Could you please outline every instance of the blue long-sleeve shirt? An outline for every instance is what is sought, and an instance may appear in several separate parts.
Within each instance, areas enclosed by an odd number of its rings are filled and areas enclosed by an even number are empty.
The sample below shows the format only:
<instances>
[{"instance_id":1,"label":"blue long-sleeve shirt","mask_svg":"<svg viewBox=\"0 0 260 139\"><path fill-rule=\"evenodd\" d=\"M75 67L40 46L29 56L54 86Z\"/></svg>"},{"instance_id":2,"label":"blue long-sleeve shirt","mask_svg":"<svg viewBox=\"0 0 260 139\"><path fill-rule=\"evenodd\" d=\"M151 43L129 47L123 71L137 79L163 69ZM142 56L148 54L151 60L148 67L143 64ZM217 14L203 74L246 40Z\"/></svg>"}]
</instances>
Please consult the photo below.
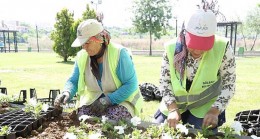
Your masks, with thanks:
<instances>
[{"instance_id":1,"label":"blue long-sleeve shirt","mask_svg":"<svg viewBox=\"0 0 260 139\"><path fill-rule=\"evenodd\" d=\"M122 86L113 92L109 94L108 95L109 99L111 100L112 104L118 104L124 101L137 89L138 85L137 77L136 74L135 70L134 65L130 56L126 49L121 49L118 66L117 65L116 73L118 77L122 84ZM70 93L70 97L72 98L76 93L78 89L79 69L77 62L75 62L74 66L73 71L70 77L67 81L64 88L64 91L69 91ZM102 77L103 63L99 64L99 69ZM99 81L98 81L100 88L102 83Z\"/></svg>"}]
</instances>

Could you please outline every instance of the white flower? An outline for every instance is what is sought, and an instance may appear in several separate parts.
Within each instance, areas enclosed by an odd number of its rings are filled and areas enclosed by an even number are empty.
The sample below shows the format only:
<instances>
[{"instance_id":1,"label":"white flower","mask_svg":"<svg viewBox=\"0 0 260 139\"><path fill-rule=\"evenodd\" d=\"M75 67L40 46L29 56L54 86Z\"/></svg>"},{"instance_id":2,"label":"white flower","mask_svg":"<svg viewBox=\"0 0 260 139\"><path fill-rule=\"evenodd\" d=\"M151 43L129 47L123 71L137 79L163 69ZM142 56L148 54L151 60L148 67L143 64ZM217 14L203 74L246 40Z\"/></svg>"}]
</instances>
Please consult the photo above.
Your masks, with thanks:
<instances>
[{"instance_id":1,"label":"white flower","mask_svg":"<svg viewBox=\"0 0 260 139\"><path fill-rule=\"evenodd\" d=\"M87 119L91 118L91 116L86 115L82 115L79 117L79 121L83 120L81 121L83 122Z\"/></svg>"},{"instance_id":2,"label":"white flower","mask_svg":"<svg viewBox=\"0 0 260 139\"><path fill-rule=\"evenodd\" d=\"M248 131L250 133L254 130L251 128L249 128Z\"/></svg>"},{"instance_id":3,"label":"white flower","mask_svg":"<svg viewBox=\"0 0 260 139\"><path fill-rule=\"evenodd\" d=\"M100 132L96 132L98 133L90 134L89 133L88 138L91 139L98 139L102 136Z\"/></svg>"},{"instance_id":4,"label":"white flower","mask_svg":"<svg viewBox=\"0 0 260 139\"><path fill-rule=\"evenodd\" d=\"M178 128L180 132L185 133L186 136L188 133L188 129L186 128L187 127L181 124L177 124L176 127L177 130Z\"/></svg>"},{"instance_id":5,"label":"white flower","mask_svg":"<svg viewBox=\"0 0 260 139\"><path fill-rule=\"evenodd\" d=\"M72 133L68 133L68 132L64 135L63 139L77 139L77 136Z\"/></svg>"},{"instance_id":6,"label":"white flower","mask_svg":"<svg viewBox=\"0 0 260 139\"><path fill-rule=\"evenodd\" d=\"M162 133L162 135L161 139L173 139L172 136L167 133Z\"/></svg>"},{"instance_id":7,"label":"white flower","mask_svg":"<svg viewBox=\"0 0 260 139\"><path fill-rule=\"evenodd\" d=\"M37 105L37 100L35 98L31 98L29 101L30 102L28 103L34 107Z\"/></svg>"},{"instance_id":8,"label":"white flower","mask_svg":"<svg viewBox=\"0 0 260 139\"><path fill-rule=\"evenodd\" d=\"M260 137L254 136L256 135L252 135L249 137L252 137L254 139L260 139Z\"/></svg>"},{"instance_id":9,"label":"white flower","mask_svg":"<svg viewBox=\"0 0 260 139\"><path fill-rule=\"evenodd\" d=\"M108 119L108 117L104 116L102 116L102 121L101 119L102 123L105 123Z\"/></svg>"},{"instance_id":10,"label":"white flower","mask_svg":"<svg viewBox=\"0 0 260 139\"><path fill-rule=\"evenodd\" d=\"M115 126L114 129L120 130L116 133L120 134L124 134L124 128L126 127L120 126Z\"/></svg>"},{"instance_id":11,"label":"white flower","mask_svg":"<svg viewBox=\"0 0 260 139\"><path fill-rule=\"evenodd\" d=\"M232 127L235 131L235 133L238 133L236 134L241 135L241 133L243 130L242 124L240 122L236 121L231 125L231 129Z\"/></svg>"},{"instance_id":12,"label":"white flower","mask_svg":"<svg viewBox=\"0 0 260 139\"><path fill-rule=\"evenodd\" d=\"M140 118L136 116L132 118L131 119L131 123L135 126L136 126L141 123L141 118Z\"/></svg>"},{"instance_id":13,"label":"white flower","mask_svg":"<svg viewBox=\"0 0 260 139\"><path fill-rule=\"evenodd\" d=\"M43 104L42 109L43 111L47 112L47 111L49 107L49 105L47 104Z\"/></svg>"}]
</instances>

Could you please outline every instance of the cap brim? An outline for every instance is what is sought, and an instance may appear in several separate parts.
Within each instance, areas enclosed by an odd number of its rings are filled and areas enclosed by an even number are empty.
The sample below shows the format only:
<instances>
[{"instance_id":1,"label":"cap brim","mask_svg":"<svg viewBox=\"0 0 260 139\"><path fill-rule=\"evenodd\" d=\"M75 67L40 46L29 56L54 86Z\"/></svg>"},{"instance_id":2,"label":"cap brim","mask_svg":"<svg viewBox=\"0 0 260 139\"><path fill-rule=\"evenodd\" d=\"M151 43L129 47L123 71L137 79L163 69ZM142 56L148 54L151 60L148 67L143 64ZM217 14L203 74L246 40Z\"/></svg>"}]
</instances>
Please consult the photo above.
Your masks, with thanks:
<instances>
[{"instance_id":1,"label":"cap brim","mask_svg":"<svg viewBox=\"0 0 260 139\"><path fill-rule=\"evenodd\" d=\"M76 38L72 44L71 47L80 47L89 39L87 38L82 39Z\"/></svg>"},{"instance_id":2,"label":"cap brim","mask_svg":"<svg viewBox=\"0 0 260 139\"><path fill-rule=\"evenodd\" d=\"M205 51L209 50L213 47L214 43L214 39L215 37L214 35L207 37L202 37L194 35L188 32L186 32L185 38L187 47L193 49L199 50L203 50Z\"/></svg>"}]
</instances>

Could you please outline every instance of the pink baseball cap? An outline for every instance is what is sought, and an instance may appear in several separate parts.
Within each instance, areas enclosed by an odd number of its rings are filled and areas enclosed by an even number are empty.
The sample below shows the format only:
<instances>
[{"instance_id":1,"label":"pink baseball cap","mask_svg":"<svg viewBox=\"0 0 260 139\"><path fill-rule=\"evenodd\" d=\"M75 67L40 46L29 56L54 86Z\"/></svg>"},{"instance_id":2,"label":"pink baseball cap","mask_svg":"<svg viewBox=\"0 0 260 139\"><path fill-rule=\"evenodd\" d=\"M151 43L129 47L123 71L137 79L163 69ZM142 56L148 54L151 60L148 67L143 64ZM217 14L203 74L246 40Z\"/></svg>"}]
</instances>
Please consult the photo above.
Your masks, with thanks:
<instances>
[{"instance_id":1,"label":"pink baseball cap","mask_svg":"<svg viewBox=\"0 0 260 139\"><path fill-rule=\"evenodd\" d=\"M194 14L192 14L188 21L186 25L186 36L185 34L186 44L188 48L190 48L198 50L202 50L206 51L211 49L213 47L215 38L215 34L217 27L217 23L215 14L210 10L204 11L206 10L199 9L197 10L196 10Z\"/></svg>"}]
</instances>

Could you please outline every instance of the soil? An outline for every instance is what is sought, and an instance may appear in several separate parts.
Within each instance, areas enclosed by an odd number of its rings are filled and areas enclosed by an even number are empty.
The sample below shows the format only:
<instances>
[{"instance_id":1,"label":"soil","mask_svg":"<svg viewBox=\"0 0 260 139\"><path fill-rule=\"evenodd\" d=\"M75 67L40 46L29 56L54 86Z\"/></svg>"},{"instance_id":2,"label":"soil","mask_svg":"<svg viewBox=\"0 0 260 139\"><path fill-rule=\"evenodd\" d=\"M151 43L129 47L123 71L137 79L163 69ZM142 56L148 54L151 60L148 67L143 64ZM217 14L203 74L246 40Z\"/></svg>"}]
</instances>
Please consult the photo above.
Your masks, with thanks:
<instances>
[{"instance_id":1,"label":"soil","mask_svg":"<svg viewBox=\"0 0 260 139\"><path fill-rule=\"evenodd\" d=\"M0 114L2 114L8 111L9 111L9 105L10 107L9 103L5 102L2 102L0 105Z\"/></svg>"},{"instance_id":2,"label":"soil","mask_svg":"<svg viewBox=\"0 0 260 139\"><path fill-rule=\"evenodd\" d=\"M31 135L27 137L25 138L27 139L47 139L62 139L65 134L66 133L68 128L72 126L79 126L80 122L77 118L76 113L77 112L73 112L71 113L67 113L57 117L53 117L52 119L48 121L44 121L41 127L37 130L32 130ZM19 139L26 139L22 137L21 137L16 138Z\"/></svg>"}]
</instances>

